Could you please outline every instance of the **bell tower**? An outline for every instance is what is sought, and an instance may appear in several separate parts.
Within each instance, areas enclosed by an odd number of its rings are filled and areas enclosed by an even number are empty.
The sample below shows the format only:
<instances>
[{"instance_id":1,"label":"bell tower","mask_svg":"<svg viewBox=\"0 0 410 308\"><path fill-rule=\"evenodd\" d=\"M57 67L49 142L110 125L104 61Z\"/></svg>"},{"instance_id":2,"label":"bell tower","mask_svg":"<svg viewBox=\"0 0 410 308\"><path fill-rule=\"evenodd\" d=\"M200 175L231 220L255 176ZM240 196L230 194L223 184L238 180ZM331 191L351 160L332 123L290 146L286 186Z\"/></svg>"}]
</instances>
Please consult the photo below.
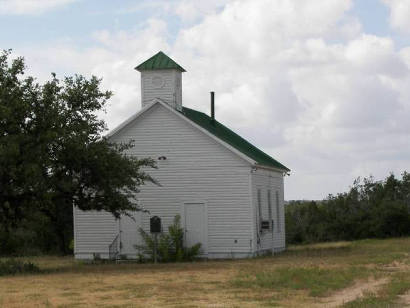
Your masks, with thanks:
<instances>
[{"instance_id":1,"label":"bell tower","mask_svg":"<svg viewBox=\"0 0 410 308\"><path fill-rule=\"evenodd\" d=\"M182 72L186 72L183 68L161 51L156 54L135 68L137 70L141 73L141 107L143 108L153 100L157 97L175 109L182 111Z\"/></svg>"}]
</instances>

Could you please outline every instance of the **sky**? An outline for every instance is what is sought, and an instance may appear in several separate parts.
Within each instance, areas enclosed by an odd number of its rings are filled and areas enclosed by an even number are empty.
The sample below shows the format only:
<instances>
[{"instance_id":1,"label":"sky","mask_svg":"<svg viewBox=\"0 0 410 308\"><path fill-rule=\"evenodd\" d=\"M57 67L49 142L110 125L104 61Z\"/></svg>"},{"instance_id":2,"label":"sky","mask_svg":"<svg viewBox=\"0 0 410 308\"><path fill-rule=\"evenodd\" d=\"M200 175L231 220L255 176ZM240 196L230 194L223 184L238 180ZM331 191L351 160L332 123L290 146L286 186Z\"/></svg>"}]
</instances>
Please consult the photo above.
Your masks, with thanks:
<instances>
[{"instance_id":1,"label":"sky","mask_svg":"<svg viewBox=\"0 0 410 308\"><path fill-rule=\"evenodd\" d=\"M25 56L28 73L43 82L54 72L61 77L78 73L87 76L95 75L103 79L103 88L115 92L106 113L101 115L112 129L140 109L140 75L132 68L162 50L188 71L183 76L183 105L209 114L209 91L216 91L216 118L292 170L285 180L285 199L319 199L348 190L355 178L373 175L378 181L392 172L398 176L410 167L410 0L198 0L109 1L105 0L0 0L0 49L13 49L13 56Z\"/></svg>"}]
</instances>

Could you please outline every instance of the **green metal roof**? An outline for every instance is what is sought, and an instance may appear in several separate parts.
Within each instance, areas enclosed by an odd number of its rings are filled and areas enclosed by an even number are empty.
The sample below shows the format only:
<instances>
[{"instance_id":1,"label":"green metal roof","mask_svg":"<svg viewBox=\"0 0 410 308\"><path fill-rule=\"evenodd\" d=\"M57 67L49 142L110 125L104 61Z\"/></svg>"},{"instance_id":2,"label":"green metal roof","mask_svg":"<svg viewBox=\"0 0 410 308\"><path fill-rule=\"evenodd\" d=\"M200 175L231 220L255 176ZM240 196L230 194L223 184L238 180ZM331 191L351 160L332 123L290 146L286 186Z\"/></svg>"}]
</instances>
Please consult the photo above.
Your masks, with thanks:
<instances>
[{"instance_id":1,"label":"green metal roof","mask_svg":"<svg viewBox=\"0 0 410 308\"><path fill-rule=\"evenodd\" d=\"M182 114L195 123L205 129L209 132L230 145L247 156L256 161L260 165L282 169L287 171L291 171L287 167L283 165L244 139L222 124L215 120L214 121L206 114L189 108L183 107L182 110Z\"/></svg>"},{"instance_id":2,"label":"green metal roof","mask_svg":"<svg viewBox=\"0 0 410 308\"><path fill-rule=\"evenodd\" d=\"M173 60L164 53L161 51L156 54L147 60L136 67L134 68L139 71L148 70L173 69L176 69L182 71L180 72L185 72L185 69L183 68Z\"/></svg>"}]
</instances>

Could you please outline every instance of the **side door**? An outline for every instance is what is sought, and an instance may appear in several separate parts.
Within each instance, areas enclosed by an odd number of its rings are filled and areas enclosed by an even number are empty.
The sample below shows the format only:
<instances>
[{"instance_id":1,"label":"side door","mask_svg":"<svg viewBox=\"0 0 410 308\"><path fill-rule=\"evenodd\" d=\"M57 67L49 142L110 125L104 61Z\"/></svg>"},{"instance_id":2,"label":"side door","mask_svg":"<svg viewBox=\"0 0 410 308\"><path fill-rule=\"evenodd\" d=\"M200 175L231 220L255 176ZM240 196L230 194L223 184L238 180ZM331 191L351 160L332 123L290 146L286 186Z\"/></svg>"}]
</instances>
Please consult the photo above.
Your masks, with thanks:
<instances>
[{"instance_id":1,"label":"side door","mask_svg":"<svg viewBox=\"0 0 410 308\"><path fill-rule=\"evenodd\" d=\"M190 202L188 203L184 203L184 222L185 240L185 244L188 248L198 243L201 243L201 255L207 255L208 235L207 207L205 202Z\"/></svg>"}]
</instances>

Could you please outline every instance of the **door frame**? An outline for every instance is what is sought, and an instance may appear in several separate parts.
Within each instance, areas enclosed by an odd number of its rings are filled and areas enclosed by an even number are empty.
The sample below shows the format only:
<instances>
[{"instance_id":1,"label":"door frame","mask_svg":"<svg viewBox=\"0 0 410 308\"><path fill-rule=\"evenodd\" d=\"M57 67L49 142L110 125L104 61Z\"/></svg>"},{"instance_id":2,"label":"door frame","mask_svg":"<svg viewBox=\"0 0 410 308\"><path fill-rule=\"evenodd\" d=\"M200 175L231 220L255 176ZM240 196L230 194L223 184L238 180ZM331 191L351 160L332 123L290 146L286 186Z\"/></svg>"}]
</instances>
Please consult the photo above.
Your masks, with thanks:
<instances>
[{"instance_id":1,"label":"door frame","mask_svg":"<svg viewBox=\"0 0 410 308\"><path fill-rule=\"evenodd\" d=\"M199 256L207 257L209 249L208 242L209 244L208 231L208 205L207 201L199 199L194 199L196 200L186 200L181 202L180 207L181 225L184 229L184 243L186 243L186 235L185 231L186 225L186 216L185 218L186 207L190 204L203 204L204 208L204 213L205 233L204 237L206 242L202 244L206 245L206 251L203 246L201 248L203 253Z\"/></svg>"}]
</instances>

